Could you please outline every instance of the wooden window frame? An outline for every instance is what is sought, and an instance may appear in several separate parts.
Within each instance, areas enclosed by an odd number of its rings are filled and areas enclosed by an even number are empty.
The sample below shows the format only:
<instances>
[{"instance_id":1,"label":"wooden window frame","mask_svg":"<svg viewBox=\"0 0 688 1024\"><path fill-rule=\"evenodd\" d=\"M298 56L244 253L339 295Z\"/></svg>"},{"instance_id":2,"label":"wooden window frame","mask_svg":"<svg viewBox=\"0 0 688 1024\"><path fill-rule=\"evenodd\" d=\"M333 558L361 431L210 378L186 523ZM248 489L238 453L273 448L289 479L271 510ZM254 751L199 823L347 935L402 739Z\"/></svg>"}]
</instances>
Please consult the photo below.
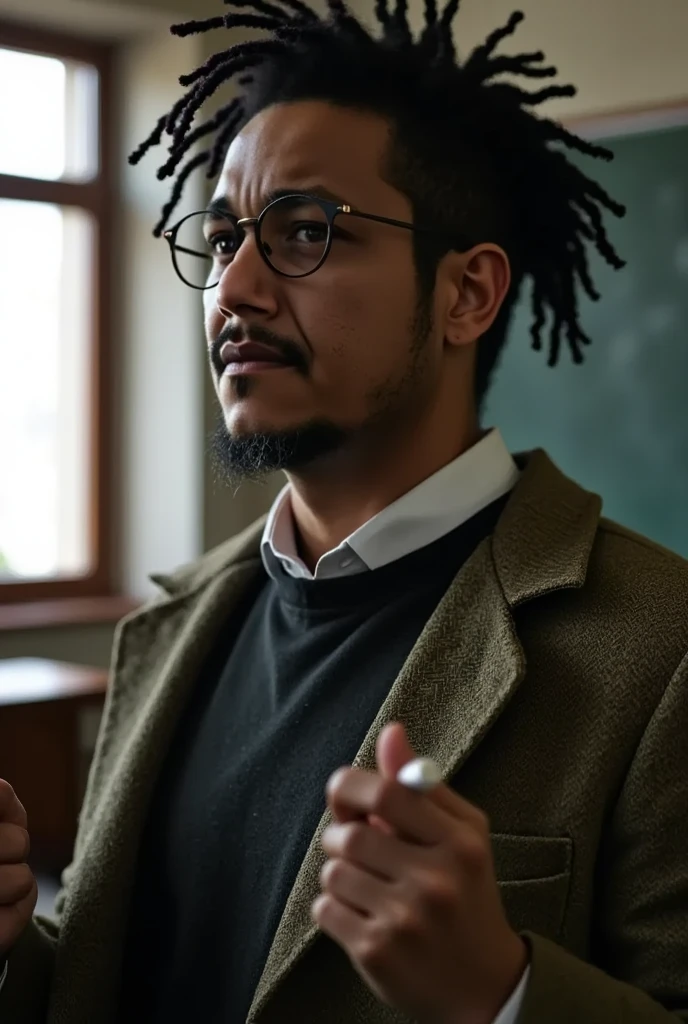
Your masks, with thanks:
<instances>
[{"instance_id":1,"label":"wooden window frame","mask_svg":"<svg viewBox=\"0 0 688 1024\"><path fill-rule=\"evenodd\" d=\"M94 299L91 317L89 350L90 366L88 421L91 441L88 468L88 513L91 568L87 576L76 578L62 577L32 581L0 582L0 606L28 602L47 602L109 596L113 594L111 572L110 406L109 369L111 318L111 257L113 188L112 173L112 67L113 47L107 44L11 22L0 21L0 47L72 60L92 65L99 72L98 119L98 170L96 178L89 182L49 181L0 173L0 199L28 200L81 208L92 216L95 230L94 256L91 286Z\"/></svg>"}]
</instances>

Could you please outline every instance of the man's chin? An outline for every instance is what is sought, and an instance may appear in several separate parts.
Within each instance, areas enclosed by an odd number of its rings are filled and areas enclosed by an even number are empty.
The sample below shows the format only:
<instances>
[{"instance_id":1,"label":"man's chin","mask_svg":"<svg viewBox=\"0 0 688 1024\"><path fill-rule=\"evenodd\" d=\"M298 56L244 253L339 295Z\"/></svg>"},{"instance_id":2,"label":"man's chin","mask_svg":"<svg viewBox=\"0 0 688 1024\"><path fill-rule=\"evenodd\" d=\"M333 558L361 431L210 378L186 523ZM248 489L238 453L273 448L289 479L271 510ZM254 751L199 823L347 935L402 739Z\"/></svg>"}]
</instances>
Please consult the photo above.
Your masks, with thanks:
<instances>
[{"instance_id":1,"label":"man's chin","mask_svg":"<svg viewBox=\"0 0 688 1024\"><path fill-rule=\"evenodd\" d=\"M213 465L218 475L233 483L248 479L258 479L276 471L296 471L310 465L340 449L349 437L347 431L325 420L314 420L289 429L231 432L221 417L211 438L210 452Z\"/></svg>"}]
</instances>

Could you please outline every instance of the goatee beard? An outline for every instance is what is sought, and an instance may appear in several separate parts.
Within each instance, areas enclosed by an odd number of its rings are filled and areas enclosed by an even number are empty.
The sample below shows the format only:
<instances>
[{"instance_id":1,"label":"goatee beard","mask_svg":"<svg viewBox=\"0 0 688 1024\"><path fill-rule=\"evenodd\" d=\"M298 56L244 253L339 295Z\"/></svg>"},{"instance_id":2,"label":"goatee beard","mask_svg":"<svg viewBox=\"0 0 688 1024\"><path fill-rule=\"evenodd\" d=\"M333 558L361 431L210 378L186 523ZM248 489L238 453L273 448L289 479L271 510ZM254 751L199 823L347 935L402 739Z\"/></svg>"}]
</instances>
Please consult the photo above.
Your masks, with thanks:
<instances>
[{"instance_id":1,"label":"goatee beard","mask_svg":"<svg viewBox=\"0 0 688 1024\"><path fill-rule=\"evenodd\" d=\"M348 436L346 431L326 421L315 421L293 430L267 433L257 433L236 437L230 435L221 416L211 437L210 450L211 463L218 477L235 486L245 480L259 480L276 471L298 470L331 454L343 446Z\"/></svg>"}]
</instances>

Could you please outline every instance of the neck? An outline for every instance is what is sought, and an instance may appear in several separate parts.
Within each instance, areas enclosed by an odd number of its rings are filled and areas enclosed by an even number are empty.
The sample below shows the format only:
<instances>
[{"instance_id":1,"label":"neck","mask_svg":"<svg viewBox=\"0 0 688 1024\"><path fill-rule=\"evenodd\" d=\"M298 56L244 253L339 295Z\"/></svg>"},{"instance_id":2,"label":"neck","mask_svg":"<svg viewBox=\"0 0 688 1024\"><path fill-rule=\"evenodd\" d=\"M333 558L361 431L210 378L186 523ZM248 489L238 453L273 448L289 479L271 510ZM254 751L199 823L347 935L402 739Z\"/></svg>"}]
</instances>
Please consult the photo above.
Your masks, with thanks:
<instances>
[{"instance_id":1,"label":"neck","mask_svg":"<svg viewBox=\"0 0 688 1024\"><path fill-rule=\"evenodd\" d=\"M289 475L293 516L301 557L312 573L320 558L370 519L474 445L481 435L476 422L467 423L461 430L448 431L440 424L430 421L422 431L417 426L408 435L396 430L393 437L372 439L366 438L359 451L346 451L309 473Z\"/></svg>"}]
</instances>

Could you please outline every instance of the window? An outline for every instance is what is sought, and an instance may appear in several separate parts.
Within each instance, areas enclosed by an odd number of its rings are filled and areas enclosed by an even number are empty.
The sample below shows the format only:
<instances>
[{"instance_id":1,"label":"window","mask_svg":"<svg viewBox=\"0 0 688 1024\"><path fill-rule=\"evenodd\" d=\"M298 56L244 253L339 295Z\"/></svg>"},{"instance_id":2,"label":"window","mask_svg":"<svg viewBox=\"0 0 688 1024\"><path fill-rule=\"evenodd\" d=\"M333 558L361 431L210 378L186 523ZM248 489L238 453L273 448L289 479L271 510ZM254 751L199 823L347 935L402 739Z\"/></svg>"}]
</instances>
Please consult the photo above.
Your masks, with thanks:
<instances>
[{"instance_id":1,"label":"window","mask_svg":"<svg viewBox=\"0 0 688 1024\"><path fill-rule=\"evenodd\" d=\"M109 579L106 474L107 337L109 328L109 224L108 83L109 52L106 47L0 22L0 246L0 603L108 594Z\"/></svg>"}]
</instances>

